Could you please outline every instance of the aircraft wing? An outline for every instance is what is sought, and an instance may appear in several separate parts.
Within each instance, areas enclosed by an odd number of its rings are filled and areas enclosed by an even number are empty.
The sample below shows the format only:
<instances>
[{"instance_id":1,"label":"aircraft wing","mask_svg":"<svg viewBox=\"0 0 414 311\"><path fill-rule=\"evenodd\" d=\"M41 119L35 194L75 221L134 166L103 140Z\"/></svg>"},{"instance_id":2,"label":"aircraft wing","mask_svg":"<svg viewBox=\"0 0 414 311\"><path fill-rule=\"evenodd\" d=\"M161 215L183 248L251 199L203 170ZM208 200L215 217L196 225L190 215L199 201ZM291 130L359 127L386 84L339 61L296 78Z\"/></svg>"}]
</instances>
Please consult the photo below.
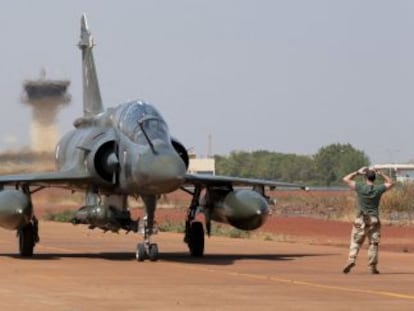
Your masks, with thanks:
<instances>
[{"instance_id":1,"label":"aircraft wing","mask_svg":"<svg viewBox=\"0 0 414 311\"><path fill-rule=\"evenodd\" d=\"M248 178L214 175L190 174L186 174L184 178L185 178L185 184L188 185L211 186L222 186L226 185L237 186L266 186L271 189L276 188L294 188L298 189L307 190L307 187L299 184L284 182L267 180L263 179Z\"/></svg>"},{"instance_id":2,"label":"aircraft wing","mask_svg":"<svg viewBox=\"0 0 414 311\"><path fill-rule=\"evenodd\" d=\"M54 172L44 172L23 174L5 175L0 175L0 185L4 186L7 185L25 184L41 186L68 185L66 186L70 187L70 185L79 186L87 183L91 180L91 176L85 172L86 173L82 173L77 171L58 171Z\"/></svg>"}]
</instances>

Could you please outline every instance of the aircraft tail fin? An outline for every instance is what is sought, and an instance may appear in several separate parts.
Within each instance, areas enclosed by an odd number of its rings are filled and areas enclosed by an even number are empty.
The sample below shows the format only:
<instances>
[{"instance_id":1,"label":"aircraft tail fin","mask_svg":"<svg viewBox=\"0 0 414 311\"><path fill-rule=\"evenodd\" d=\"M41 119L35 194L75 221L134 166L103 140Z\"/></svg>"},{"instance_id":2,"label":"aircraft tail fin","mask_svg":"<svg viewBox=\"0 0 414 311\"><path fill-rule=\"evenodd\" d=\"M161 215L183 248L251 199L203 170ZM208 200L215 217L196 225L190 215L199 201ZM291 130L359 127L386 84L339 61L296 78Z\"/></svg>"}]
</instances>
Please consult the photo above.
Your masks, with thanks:
<instances>
[{"instance_id":1,"label":"aircraft tail fin","mask_svg":"<svg viewBox=\"0 0 414 311\"><path fill-rule=\"evenodd\" d=\"M85 13L81 18L81 27L80 40L78 45L82 53L83 96L83 109L85 117L90 117L100 113L104 111L99 86L92 49L95 45L91 34L88 28L87 22Z\"/></svg>"}]
</instances>

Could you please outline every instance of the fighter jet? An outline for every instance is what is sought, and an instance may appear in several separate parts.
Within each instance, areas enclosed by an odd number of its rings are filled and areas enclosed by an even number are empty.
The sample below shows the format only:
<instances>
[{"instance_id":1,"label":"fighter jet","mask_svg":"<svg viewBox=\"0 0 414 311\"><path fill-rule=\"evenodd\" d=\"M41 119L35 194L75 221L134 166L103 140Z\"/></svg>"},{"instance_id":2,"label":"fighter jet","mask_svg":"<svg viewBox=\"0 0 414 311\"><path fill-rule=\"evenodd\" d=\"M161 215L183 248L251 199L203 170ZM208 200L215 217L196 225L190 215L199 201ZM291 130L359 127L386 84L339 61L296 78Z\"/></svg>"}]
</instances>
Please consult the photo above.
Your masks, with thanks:
<instances>
[{"instance_id":1,"label":"fighter jet","mask_svg":"<svg viewBox=\"0 0 414 311\"><path fill-rule=\"evenodd\" d=\"M121 230L143 233L143 241L136 245L136 260L141 261L148 259L155 262L159 257L158 245L151 240L157 231L155 223L155 214L157 202L160 195L181 189L189 194L191 198L185 221L184 241L188 246L190 254L197 257L203 256L205 231L210 235L212 221L226 223L243 230L252 230L262 226L270 212L269 199L265 193L265 188L285 187L304 188L296 184L256 179L196 174L188 174L189 157L187 150L181 142L171 136L166 121L155 107L142 100L133 100L105 109L102 102L93 55L94 42L87 23L86 16L82 14L79 47L82 57L83 93L83 115L74 121L74 128L63 136L55 149L56 170L52 172L0 176L0 227L17 231L19 252L22 257L33 256L35 246L39 241L39 223L35 215L31 197L33 193L48 187L62 187L85 193L84 205L75 214L72 220L72 224L86 224L91 229L98 228L106 231L117 232ZM145 209L145 216L141 219L132 219L128 206L128 197L141 198ZM205 214L205 222L196 220L199 213Z\"/></svg>"}]
</instances>

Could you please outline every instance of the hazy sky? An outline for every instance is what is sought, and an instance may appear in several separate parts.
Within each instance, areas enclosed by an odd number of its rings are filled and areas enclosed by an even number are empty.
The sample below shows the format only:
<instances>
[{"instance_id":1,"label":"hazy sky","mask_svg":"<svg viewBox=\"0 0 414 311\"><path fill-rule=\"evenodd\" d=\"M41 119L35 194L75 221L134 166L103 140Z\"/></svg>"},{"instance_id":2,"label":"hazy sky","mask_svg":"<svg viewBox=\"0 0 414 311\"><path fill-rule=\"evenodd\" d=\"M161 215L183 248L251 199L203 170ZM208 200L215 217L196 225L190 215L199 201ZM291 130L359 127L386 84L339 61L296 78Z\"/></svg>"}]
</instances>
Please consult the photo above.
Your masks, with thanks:
<instances>
[{"instance_id":1,"label":"hazy sky","mask_svg":"<svg viewBox=\"0 0 414 311\"><path fill-rule=\"evenodd\" d=\"M268 0L215 0L79 1L21 1L1 1L0 20L1 41L0 74L1 103L0 108L0 150L28 145L31 111L20 102L23 80L38 77L42 67L46 67L49 78L66 78L71 80L72 104L59 113L58 121L61 133L71 128L73 119L82 113L80 52L77 48L81 13L87 13L89 26L97 44L94 51L104 106L113 106L129 99L145 99L159 109L169 124L172 134L199 155L207 155L208 137L212 137L212 154L227 154L235 150L264 150L312 155L321 147L334 143L350 143L367 154L373 163L395 161L406 162L414 158L414 1L346 0Z\"/></svg>"}]
</instances>

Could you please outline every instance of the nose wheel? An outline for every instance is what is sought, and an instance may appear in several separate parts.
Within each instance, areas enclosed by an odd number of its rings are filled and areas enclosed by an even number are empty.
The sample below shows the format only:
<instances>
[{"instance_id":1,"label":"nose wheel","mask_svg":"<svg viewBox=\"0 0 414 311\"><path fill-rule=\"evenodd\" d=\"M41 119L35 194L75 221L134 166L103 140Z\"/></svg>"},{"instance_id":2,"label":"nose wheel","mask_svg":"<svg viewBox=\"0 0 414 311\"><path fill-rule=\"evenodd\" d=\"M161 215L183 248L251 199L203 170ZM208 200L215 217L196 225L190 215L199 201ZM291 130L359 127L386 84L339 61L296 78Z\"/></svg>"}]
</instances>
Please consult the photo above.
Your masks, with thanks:
<instances>
[{"instance_id":1,"label":"nose wheel","mask_svg":"<svg viewBox=\"0 0 414 311\"><path fill-rule=\"evenodd\" d=\"M147 216L142 220L144 221L139 222L139 226L138 231L144 234L144 242L137 244L136 257L137 261L143 261L147 259L151 261L157 261L159 257L159 252L157 243L151 243L151 235L158 233L158 229L152 216L150 220Z\"/></svg>"},{"instance_id":2,"label":"nose wheel","mask_svg":"<svg viewBox=\"0 0 414 311\"><path fill-rule=\"evenodd\" d=\"M145 261L143 260L148 259L151 261L157 261L159 256L158 244L154 243L139 243L137 244L136 257L137 261Z\"/></svg>"}]
</instances>

